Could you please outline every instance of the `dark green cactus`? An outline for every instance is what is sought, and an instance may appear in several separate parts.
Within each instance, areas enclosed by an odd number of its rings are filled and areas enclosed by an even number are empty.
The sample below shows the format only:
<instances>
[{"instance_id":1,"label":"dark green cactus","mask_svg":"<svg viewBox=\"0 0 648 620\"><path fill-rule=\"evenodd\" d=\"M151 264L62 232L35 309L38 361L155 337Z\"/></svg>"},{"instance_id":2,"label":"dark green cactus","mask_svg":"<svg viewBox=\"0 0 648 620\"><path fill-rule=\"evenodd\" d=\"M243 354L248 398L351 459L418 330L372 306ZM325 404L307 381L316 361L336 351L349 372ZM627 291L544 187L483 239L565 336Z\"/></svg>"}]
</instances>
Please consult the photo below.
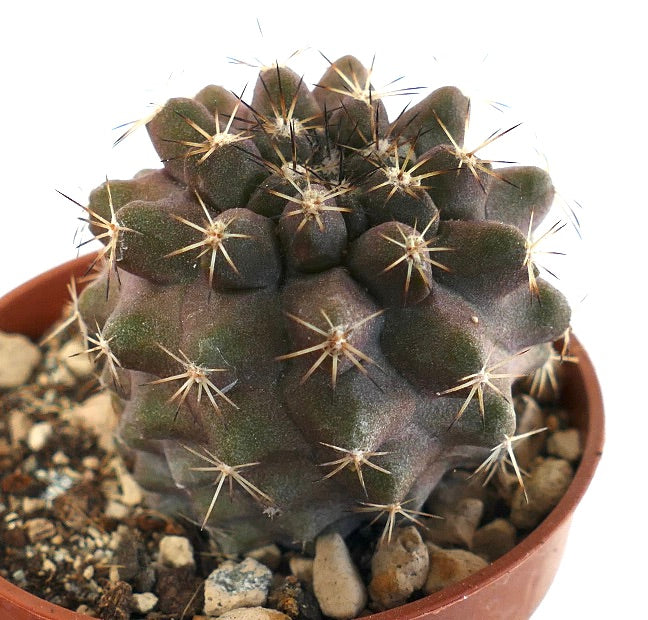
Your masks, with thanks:
<instances>
[{"instance_id":1,"label":"dark green cactus","mask_svg":"<svg viewBox=\"0 0 648 620\"><path fill-rule=\"evenodd\" d=\"M569 309L562 295L537 277L529 233L548 211L555 193L547 173L535 167L520 166L497 169L462 147L469 100L453 86L436 90L390 124L382 101L369 84L370 74L353 56L332 63L312 93L299 76L281 65L262 70L249 105L218 86L207 86L194 98L171 98L146 125L165 168L141 173L130 181L108 181L92 192L87 210L92 232L105 243L103 272L84 292L79 304L87 325L109 360L103 381L118 392L124 404L118 438L141 484L167 509L194 515L229 549L240 549L272 540L288 543L311 540L327 526L346 530L381 513L418 519L420 507L448 468L479 463L491 448L515 433L515 416L510 398L512 381L542 365L569 323Z\"/></svg>"}]
</instances>

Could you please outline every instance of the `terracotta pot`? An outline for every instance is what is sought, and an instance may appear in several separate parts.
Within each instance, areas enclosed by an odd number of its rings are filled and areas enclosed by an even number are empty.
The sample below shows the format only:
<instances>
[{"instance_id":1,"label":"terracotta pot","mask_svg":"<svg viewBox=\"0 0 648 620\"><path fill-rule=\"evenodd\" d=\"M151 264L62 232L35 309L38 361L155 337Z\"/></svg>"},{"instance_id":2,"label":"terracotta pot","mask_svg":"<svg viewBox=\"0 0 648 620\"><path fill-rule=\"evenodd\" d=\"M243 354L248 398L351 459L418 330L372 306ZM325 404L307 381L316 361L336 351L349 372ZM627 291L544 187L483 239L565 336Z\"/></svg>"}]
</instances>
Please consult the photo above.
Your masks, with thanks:
<instances>
[{"instance_id":1,"label":"terracotta pot","mask_svg":"<svg viewBox=\"0 0 648 620\"><path fill-rule=\"evenodd\" d=\"M578 342L574 340L572 352L581 361L576 365L564 365L566 380L562 404L571 412L573 424L581 430L584 442L584 454L571 485L559 504L538 527L510 552L476 574L440 592L393 610L368 616L372 620L421 620L427 618L441 620L464 620L469 617L484 620L526 620L539 604L554 578L563 552L573 512L589 484L602 453L603 439L603 410L600 389L590 360ZM72 275L81 276L93 257L87 256L64 264L35 278L16 289L0 300L0 331L20 332L35 339L60 316L61 310L68 297L66 286ZM0 578L0 618L10 620L56 619L81 620L88 617L46 602Z\"/></svg>"}]
</instances>

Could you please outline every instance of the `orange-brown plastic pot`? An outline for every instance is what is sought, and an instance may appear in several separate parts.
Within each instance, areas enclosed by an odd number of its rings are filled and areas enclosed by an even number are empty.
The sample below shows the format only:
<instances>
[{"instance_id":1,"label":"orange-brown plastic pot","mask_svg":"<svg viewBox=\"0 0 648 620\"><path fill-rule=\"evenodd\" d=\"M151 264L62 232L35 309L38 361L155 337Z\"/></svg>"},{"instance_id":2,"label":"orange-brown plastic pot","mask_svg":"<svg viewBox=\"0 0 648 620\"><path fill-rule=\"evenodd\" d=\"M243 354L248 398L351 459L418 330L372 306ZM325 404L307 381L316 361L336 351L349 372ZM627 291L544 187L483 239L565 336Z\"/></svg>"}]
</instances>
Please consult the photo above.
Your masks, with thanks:
<instances>
[{"instance_id":1,"label":"orange-brown plastic pot","mask_svg":"<svg viewBox=\"0 0 648 620\"><path fill-rule=\"evenodd\" d=\"M552 582L561 558L573 513L589 484L602 453L604 426L602 399L597 379L590 360L580 344L574 338L572 351L579 359L579 365L565 365L564 406L570 411L572 424L581 430L584 443L583 457L570 487L557 506L539 526L511 551L478 573L438 593L392 610L368 616L372 620L465 620L472 617L481 620L523 620L528 618L539 604ZM58 318L68 297L66 288L71 276L82 276L93 257L87 256L64 264L35 278L16 289L0 300L0 331L17 332L36 338ZM86 616L46 602L0 578L0 619L5 620L84 620Z\"/></svg>"}]
</instances>

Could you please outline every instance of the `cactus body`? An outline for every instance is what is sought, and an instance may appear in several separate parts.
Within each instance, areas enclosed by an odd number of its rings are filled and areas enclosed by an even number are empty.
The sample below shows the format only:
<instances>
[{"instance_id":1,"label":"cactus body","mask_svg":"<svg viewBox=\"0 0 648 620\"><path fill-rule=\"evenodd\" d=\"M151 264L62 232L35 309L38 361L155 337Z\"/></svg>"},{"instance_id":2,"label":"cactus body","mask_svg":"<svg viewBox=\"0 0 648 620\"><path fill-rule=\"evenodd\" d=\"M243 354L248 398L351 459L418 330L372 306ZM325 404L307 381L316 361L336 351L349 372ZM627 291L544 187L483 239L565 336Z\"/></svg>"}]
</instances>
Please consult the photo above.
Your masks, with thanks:
<instances>
[{"instance_id":1,"label":"cactus body","mask_svg":"<svg viewBox=\"0 0 648 620\"><path fill-rule=\"evenodd\" d=\"M251 105L243 104L220 87L208 86L194 98L172 98L146 126L165 168L141 173L131 181L109 181L90 194L91 229L100 236L103 221L115 221L117 228L103 238L107 263L100 277L85 290L80 303L87 324L100 330L116 360L103 379L120 394L123 404L118 439L141 484L167 508L191 515L232 551L272 540L288 544L310 540L327 527L347 531L391 504L418 510L447 469L477 462L516 427L510 396L512 381L546 362L552 342L569 326L569 308L561 294L538 278L536 295L529 291L527 227L540 222L554 198L551 181L541 169L519 166L497 170L460 150L469 101L455 88L440 88L390 124L382 100L372 95L367 72L357 60L347 56L331 66L312 92L294 72L280 66L261 71Z\"/></svg>"}]
</instances>

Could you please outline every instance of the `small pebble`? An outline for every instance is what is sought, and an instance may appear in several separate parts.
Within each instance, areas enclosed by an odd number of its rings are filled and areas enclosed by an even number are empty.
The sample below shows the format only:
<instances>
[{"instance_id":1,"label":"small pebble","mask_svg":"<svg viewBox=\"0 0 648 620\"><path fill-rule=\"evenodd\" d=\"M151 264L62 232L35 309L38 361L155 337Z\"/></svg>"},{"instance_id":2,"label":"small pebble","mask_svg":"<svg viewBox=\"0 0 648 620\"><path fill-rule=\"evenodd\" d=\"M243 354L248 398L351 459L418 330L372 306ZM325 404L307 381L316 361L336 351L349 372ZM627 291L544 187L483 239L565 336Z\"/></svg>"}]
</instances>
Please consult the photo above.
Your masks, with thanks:
<instances>
[{"instance_id":1,"label":"small pebble","mask_svg":"<svg viewBox=\"0 0 648 620\"><path fill-rule=\"evenodd\" d=\"M498 496L502 499L504 503L510 506L514 496L519 486L519 481L514 471L510 468L504 469L500 468L491 480L493 487L497 490Z\"/></svg>"},{"instance_id":2,"label":"small pebble","mask_svg":"<svg viewBox=\"0 0 648 620\"><path fill-rule=\"evenodd\" d=\"M106 505L104 512L105 516L111 518L115 519L120 520L124 519L129 513L130 509L122 503L115 500L109 500Z\"/></svg>"},{"instance_id":3,"label":"small pebble","mask_svg":"<svg viewBox=\"0 0 648 620\"><path fill-rule=\"evenodd\" d=\"M424 510L432 514L442 516L446 513L454 513L458 503L467 498L480 500L484 506L484 513L489 514L494 511L498 499L496 494L490 487L482 485L481 481L474 477L471 471L456 469L446 473L438 484L424 505ZM441 522L436 520L431 521L433 526L441 524Z\"/></svg>"},{"instance_id":4,"label":"small pebble","mask_svg":"<svg viewBox=\"0 0 648 620\"><path fill-rule=\"evenodd\" d=\"M118 567L113 565L114 566L110 566L109 570L109 574L108 578L111 583L116 583L120 581L120 576L119 569Z\"/></svg>"},{"instance_id":5,"label":"small pebble","mask_svg":"<svg viewBox=\"0 0 648 620\"><path fill-rule=\"evenodd\" d=\"M290 617L276 610L259 607L254 607L250 608L243 608L231 610L220 616L219 615L220 620L291 620Z\"/></svg>"},{"instance_id":6,"label":"small pebble","mask_svg":"<svg viewBox=\"0 0 648 620\"><path fill-rule=\"evenodd\" d=\"M77 383L77 379L67 367L62 364L58 364L50 373L47 379L47 385L53 385L51 384L67 387L72 387Z\"/></svg>"},{"instance_id":7,"label":"small pebble","mask_svg":"<svg viewBox=\"0 0 648 620\"><path fill-rule=\"evenodd\" d=\"M118 528L118 530L113 532L112 533L108 542L107 548L114 551L120 546L122 540L122 536L120 530L122 528Z\"/></svg>"},{"instance_id":8,"label":"small pebble","mask_svg":"<svg viewBox=\"0 0 648 620\"><path fill-rule=\"evenodd\" d=\"M343 538L337 532L317 537L315 555L313 567L313 586L315 595L324 614L337 619L346 619L353 618L365 607L367 600L367 593L358 570L352 560Z\"/></svg>"},{"instance_id":9,"label":"small pebble","mask_svg":"<svg viewBox=\"0 0 648 620\"><path fill-rule=\"evenodd\" d=\"M69 464L69 459L66 454L59 450L52 455L52 464L56 466L64 466Z\"/></svg>"},{"instance_id":10,"label":"small pebble","mask_svg":"<svg viewBox=\"0 0 648 620\"><path fill-rule=\"evenodd\" d=\"M30 454L23 462L22 470L30 474L34 472L38 469L38 461L35 454Z\"/></svg>"},{"instance_id":11,"label":"small pebble","mask_svg":"<svg viewBox=\"0 0 648 620\"><path fill-rule=\"evenodd\" d=\"M263 606L266 602L269 589L272 578L272 571L262 564L251 558L246 558L241 562L227 561L222 564L209 575L205 581L204 592L204 614L209 615L220 615L228 611L242 607L250 607Z\"/></svg>"},{"instance_id":12,"label":"small pebble","mask_svg":"<svg viewBox=\"0 0 648 620\"><path fill-rule=\"evenodd\" d=\"M95 365L89 355L85 352L85 348L81 342L76 338L65 343L58 352L58 358L73 374L77 378L84 379L92 375L95 369Z\"/></svg>"},{"instance_id":13,"label":"small pebble","mask_svg":"<svg viewBox=\"0 0 648 620\"><path fill-rule=\"evenodd\" d=\"M369 594L372 600L382 609L390 609L406 602L413 592L421 588L425 583L429 567L428 550L415 526L400 528L389 543L385 542L377 547L371 562L371 580L369 586Z\"/></svg>"},{"instance_id":14,"label":"small pebble","mask_svg":"<svg viewBox=\"0 0 648 620\"><path fill-rule=\"evenodd\" d=\"M48 539L52 537L56 534L56 526L50 521L43 518L34 518L25 522L25 527L28 538L32 543Z\"/></svg>"},{"instance_id":15,"label":"small pebble","mask_svg":"<svg viewBox=\"0 0 648 620\"><path fill-rule=\"evenodd\" d=\"M158 600L157 596L151 592L146 592L144 593L134 593L132 596L132 602L134 611L145 614L153 610L157 604Z\"/></svg>"},{"instance_id":16,"label":"small pebble","mask_svg":"<svg viewBox=\"0 0 648 620\"><path fill-rule=\"evenodd\" d=\"M469 576L489 565L484 559L468 551L461 549L443 549L428 542L429 559L430 563L429 572L423 589L426 594L432 594Z\"/></svg>"},{"instance_id":17,"label":"small pebble","mask_svg":"<svg viewBox=\"0 0 648 620\"><path fill-rule=\"evenodd\" d=\"M117 423L117 416L114 409L112 397L110 391L104 391L91 396L81 403L64 412L61 417L64 419L69 419L72 423L86 428L97 435L99 446L107 452L114 452L113 436Z\"/></svg>"},{"instance_id":18,"label":"small pebble","mask_svg":"<svg viewBox=\"0 0 648 620\"><path fill-rule=\"evenodd\" d=\"M313 566L314 560L312 558L296 555L289 558L289 567L292 574L300 580L308 584L312 584L313 578Z\"/></svg>"},{"instance_id":19,"label":"small pebble","mask_svg":"<svg viewBox=\"0 0 648 620\"><path fill-rule=\"evenodd\" d=\"M119 499L120 502L128 506L136 506L142 503L143 499L143 490L131 474L126 469L122 462L118 459L114 459L113 462L119 481L121 492Z\"/></svg>"},{"instance_id":20,"label":"small pebble","mask_svg":"<svg viewBox=\"0 0 648 620\"><path fill-rule=\"evenodd\" d=\"M100 466L100 461L98 457L94 456L87 456L82 459L82 463L83 467L89 469L94 470L98 470Z\"/></svg>"},{"instance_id":21,"label":"small pebble","mask_svg":"<svg viewBox=\"0 0 648 620\"><path fill-rule=\"evenodd\" d=\"M24 497L22 500L22 508L25 516L43 509L46 507L46 503L44 499L38 498Z\"/></svg>"},{"instance_id":22,"label":"small pebble","mask_svg":"<svg viewBox=\"0 0 648 620\"><path fill-rule=\"evenodd\" d=\"M252 550L246 553L246 557L250 557L265 565L272 570L277 570L281 561L281 551L276 544L270 544Z\"/></svg>"},{"instance_id":23,"label":"small pebble","mask_svg":"<svg viewBox=\"0 0 648 620\"><path fill-rule=\"evenodd\" d=\"M44 448L53 432L53 426L48 422L41 422L33 425L29 430L27 438L27 445L33 452L37 452Z\"/></svg>"},{"instance_id":24,"label":"small pebble","mask_svg":"<svg viewBox=\"0 0 648 620\"><path fill-rule=\"evenodd\" d=\"M528 497L528 503L522 488L518 487L512 501L510 519L514 526L524 530L533 528L556 506L569 486L573 477L573 473L569 462L561 459L548 458L540 460L539 464L531 470L530 474L525 481L526 492Z\"/></svg>"},{"instance_id":25,"label":"small pebble","mask_svg":"<svg viewBox=\"0 0 648 620\"><path fill-rule=\"evenodd\" d=\"M531 396L525 394L521 394L515 397L514 402L516 417L516 436L542 428L546 426L544 413L538 404ZM547 431L544 431L515 442L514 447L517 463L524 471L530 468L533 461L543 451L547 438Z\"/></svg>"},{"instance_id":26,"label":"small pebble","mask_svg":"<svg viewBox=\"0 0 648 620\"><path fill-rule=\"evenodd\" d=\"M92 617L96 617L96 615L92 609L86 604L81 604L76 608L76 612L80 614L84 614L89 616Z\"/></svg>"},{"instance_id":27,"label":"small pebble","mask_svg":"<svg viewBox=\"0 0 648 620\"><path fill-rule=\"evenodd\" d=\"M0 389L9 389L21 386L27 382L33 371L40 362L42 355L40 349L24 336L19 334L7 334L0 331Z\"/></svg>"},{"instance_id":28,"label":"small pebble","mask_svg":"<svg viewBox=\"0 0 648 620\"><path fill-rule=\"evenodd\" d=\"M175 567L180 567L194 564L193 549L191 543L186 537L178 536L165 536L160 540L159 547L159 561L166 566Z\"/></svg>"},{"instance_id":29,"label":"small pebble","mask_svg":"<svg viewBox=\"0 0 648 620\"><path fill-rule=\"evenodd\" d=\"M119 501L127 506L137 506L142 503L144 495L140 486L136 481L126 470L122 469L119 474L119 484L121 487L122 493Z\"/></svg>"},{"instance_id":30,"label":"small pebble","mask_svg":"<svg viewBox=\"0 0 648 620\"><path fill-rule=\"evenodd\" d=\"M582 449L579 430L574 428L564 430L556 431L547 439L547 452L551 455L574 463L582 456Z\"/></svg>"},{"instance_id":31,"label":"small pebble","mask_svg":"<svg viewBox=\"0 0 648 620\"><path fill-rule=\"evenodd\" d=\"M20 569L18 569L12 573L12 579L16 582L20 582L24 580L25 579L25 575L24 570Z\"/></svg>"},{"instance_id":32,"label":"small pebble","mask_svg":"<svg viewBox=\"0 0 648 620\"><path fill-rule=\"evenodd\" d=\"M564 410L559 409L553 410L547 414L546 425L551 433L560 430L564 430L569 427L569 413Z\"/></svg>"},{"instance_id":33,"label":"small pebble","mask_svg":"<svg viewBox=\"0 0 648 620\"><path fill-rule=\"evenodd\" d=\"M31 425L31 421L23 411L14 408L9 415L9 433L11 440L11 444L15 447L19 442L27 439L29 431Z\"/></svg>"},{"instance_id":34,"label":"small pebble","mask_svg":"<svg viewBox=\"0 0 648 620\"><path fill-rule=\"evenodd\" d=\"M449 546L456 545L471 549L473 542L473 537L484 512L484 503L478 498L466 497L458 500L453 507L446 507L438 513L443 519L435 519L430 522L425 532L426 539L440 546Z\"/></svg>"},{"instance_id":35,"label":"small pebble","mask_svg":"<svg viewBox=\"0 0 648 620\"><path fill-rule=\"evenodd\" d=\"M498 518L483 526L476 531L473 540L473 544L472 551L491 562L502 556L515 546L517 537L516 528L507 520L502 518Z\"/></svg>"}]
</instances>

